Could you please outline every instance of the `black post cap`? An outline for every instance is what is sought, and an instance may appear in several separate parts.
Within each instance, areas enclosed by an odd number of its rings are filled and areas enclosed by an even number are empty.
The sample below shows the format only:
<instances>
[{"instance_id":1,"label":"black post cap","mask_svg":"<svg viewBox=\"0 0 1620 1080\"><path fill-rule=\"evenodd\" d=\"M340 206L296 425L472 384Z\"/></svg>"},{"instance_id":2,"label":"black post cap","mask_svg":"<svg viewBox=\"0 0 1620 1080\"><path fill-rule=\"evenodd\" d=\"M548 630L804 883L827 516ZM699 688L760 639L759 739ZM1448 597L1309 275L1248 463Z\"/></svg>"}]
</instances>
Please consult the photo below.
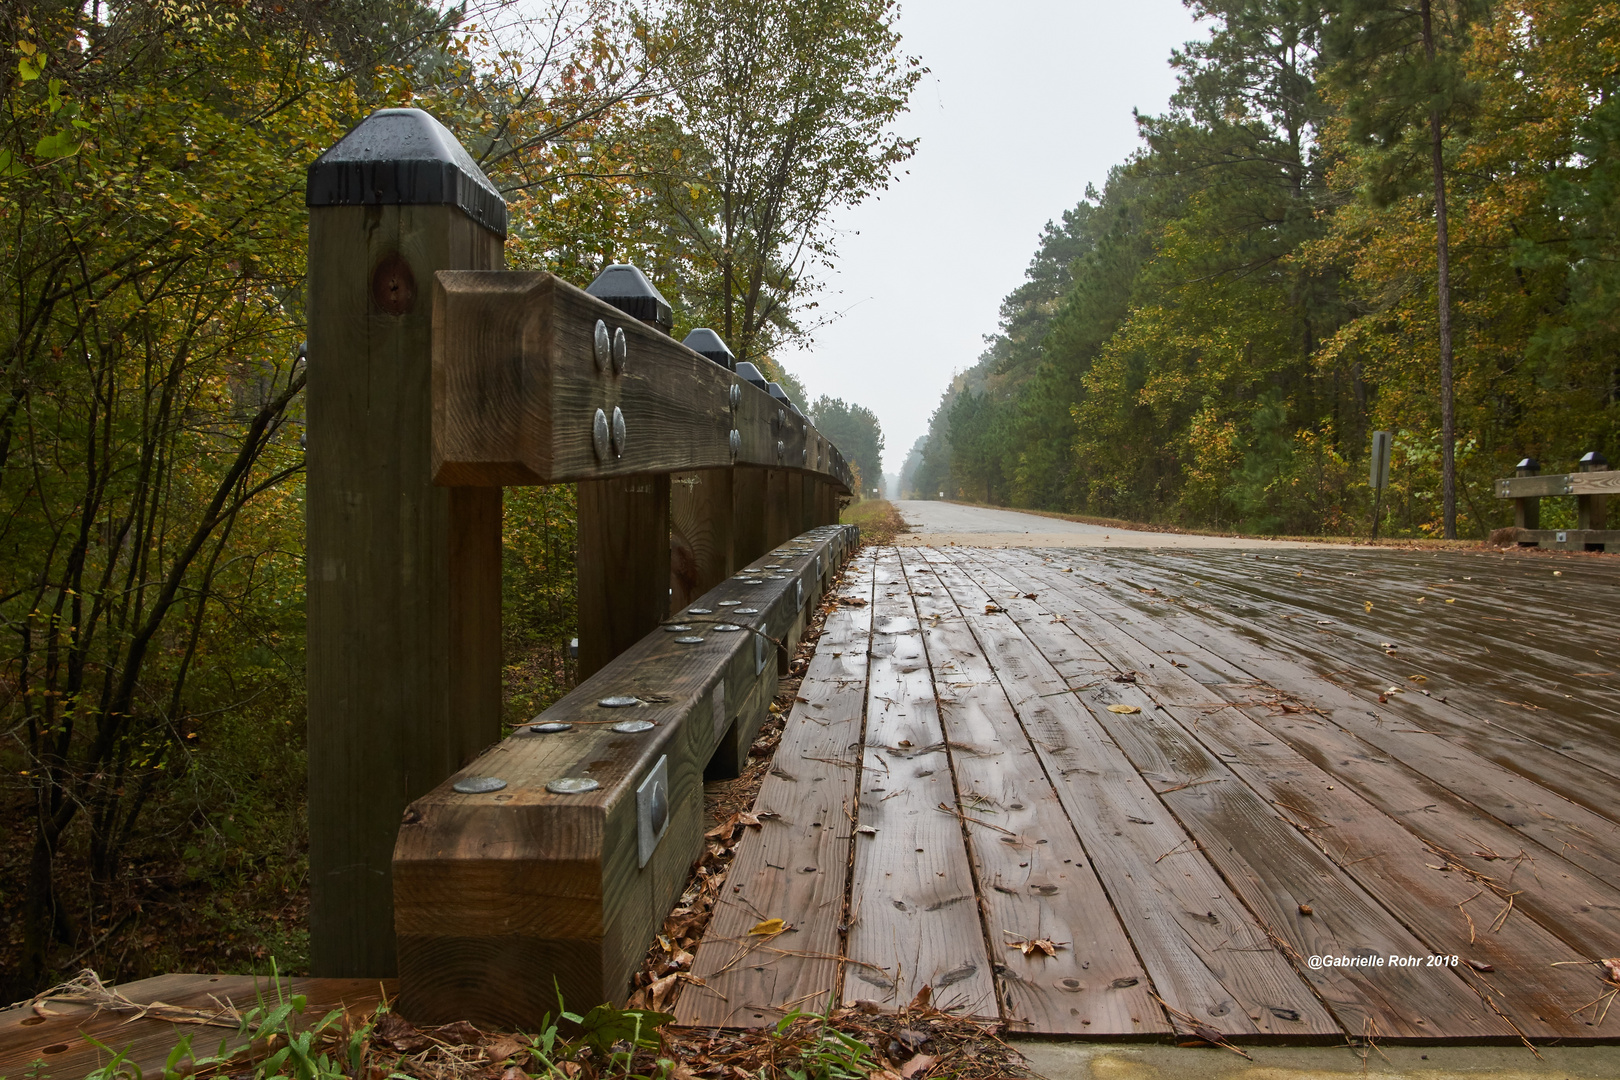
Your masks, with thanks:
<instances>
[{"instance_id":1,"label":"black post cap","mask_svg":"<svg viewBox=\"0 0 1620 1080\"><path fill-rule=\"evenodd\" d=\"M729 370L734 370L736 362L734 355L716 332L708 328L694 328L685 338L682 343L688 348Z\"/></svg>"},{"instance_id":2,"label":"black post cap","mask_svg":"<svg viewBox=\"0 0 1620 1080\"><path fill-rule=\"evenodd\" d=\"M585 291L633 317L655 326L666 334L670 333L673 325L672 308L640 269L631 264L611 264L598 274Z\"/></svg>"},{"instance_id":3,"label":"black post cap","mask_svg":"<svg viewBox=\"0 0 1620 1080\"><path fill-rule=\"evenodd\" d=\"M1533 475L1539 472L1539 464L1534 458L1526 457L1516 464L1516 469L1519 475Z\"/></svg>"},{"instance_id":4,"label":"black post cap","mask_svg":"<svg viewBox=\"0 0 1620 1080\"><path fill-rule=\"evenodd\" d=\"M775 382L770 382L767 388L767 392L771 397L784 404L790 404L790 399L781 386Z\"/></svg>"},{"instance_id":5,"label":"black post cap","mask_svg":"<svg viewBox=\"0 0 1620 1080\"><path fill-rule=\"evenodd\" d=\"M452 133L427 112L419 109L378 109L307 167L306 206L401 205L455 205L474 220L504 238L507 232L507 208L504 199Z\"/></svg>"},{"instance_id":6,"label":"black post cap","mask_svg":"<svg viewBox=\"0 0 1620 1080\"><path fill-rule=\"evenodd\" d=\"M1579 463L1584 471L1601 471L1607 469L1609 464L1606 458L1600 452L1592 451L1580 457Z\"/></svg>"},{"instance_id":7,"label":"black post cap","mask_svg":"<svg viewBox=\"0 0 1620 1080\"><path fill-rule=\"evenodd\" d=\"M750 362L740 361L736 363L735 372L740 377L763 391L769 392L769 384L757 367Z\"/></svg>"}]
</instances>

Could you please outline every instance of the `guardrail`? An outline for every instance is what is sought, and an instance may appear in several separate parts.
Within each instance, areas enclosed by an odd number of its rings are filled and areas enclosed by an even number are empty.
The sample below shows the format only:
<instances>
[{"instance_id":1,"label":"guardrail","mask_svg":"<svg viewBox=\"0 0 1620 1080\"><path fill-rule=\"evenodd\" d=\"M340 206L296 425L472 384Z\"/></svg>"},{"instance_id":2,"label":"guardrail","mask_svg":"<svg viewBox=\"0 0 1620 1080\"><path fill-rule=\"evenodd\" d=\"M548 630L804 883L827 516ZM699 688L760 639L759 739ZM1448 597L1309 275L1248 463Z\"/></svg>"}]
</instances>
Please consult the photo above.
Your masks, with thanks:
<instances>
[{"instance_id":1,"label":"guardrail","mask_svg":"<svg viewBox=\"0 0 1620 1080\"><path fill-rule=\"evenodd\" d=\"M402 996L431 1013L473 984L521 997L497 959L515 956L554 1012L553 977L586 1007L626 993L624 959L651 940L654 912L685 879L702 770L723 772L740 764L774 690L775 666L753 655L760 642L791 644L809 604L853 543L834 523L852 476L841 455L775 386L732 359L712 332L670 339L669 307L634 267L612 266L584 291L546 273L502 271L507 210L499 194L448 131L419 109L376 112L311 165L306 489L311 968L317 976L404 977ZM504 485L578 483L579 688L540 719L575 725L567 735L501 737L501 492ZM658 789L647 770L663 762L668 823L648 860L628 856L636 793ZM713 608L751 589L729 631L666 635L659 626L700 597ZM635 696L627 710L654 727L628 733L585 720L599 698ZM502 791L466 796L452 784L475 774L503 779ZM736 579L773 549L787 576ZM590 777L592 792L547 792L553 779ZM507 946L490 946L521 910L530 914ZM447 887L469 907L434 901Z\"/></svg>"},{"instance_id":2,"label":"guardrail","mask_svg":"<svg viewBox=\"0 0 1620 1080\"><path fill-rule=\"evenodd\" d=\"M1527 457L1518 463L1515 477L1495 480L1495 497L1515 501L1515 538L1518 546L1584 551L1620 551L1620 531L1606 528L1606 505L1608 495L1620 492L1620 471L1612 470L1604 457L1595 451L1582 456L1576 473L1541 476L1537 461ZM1540 527L1540 499L1554 496L1573 496L1576 500L1576 526L1572 529L1544 529Z\"/></svg>"}]
</instances>

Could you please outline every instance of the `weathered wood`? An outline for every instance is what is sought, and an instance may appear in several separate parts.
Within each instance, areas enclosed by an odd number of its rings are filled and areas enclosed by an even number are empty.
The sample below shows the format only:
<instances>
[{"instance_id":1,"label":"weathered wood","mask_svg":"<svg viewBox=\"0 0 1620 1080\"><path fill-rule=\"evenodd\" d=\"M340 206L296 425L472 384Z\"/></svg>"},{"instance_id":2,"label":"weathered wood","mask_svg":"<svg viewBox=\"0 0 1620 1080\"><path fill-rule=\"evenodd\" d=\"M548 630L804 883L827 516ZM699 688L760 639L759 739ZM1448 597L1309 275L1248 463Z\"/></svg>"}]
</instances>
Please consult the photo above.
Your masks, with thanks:
<instances>
[{"instance_id":1,"label":"weathered wood","mask_svg":"<svg viewBox=\"0 0 1620 1080\"><path fill-rule=\"evenodd\" d=\"M910 602L898 558L891 552L877 561L866 724L857 824L876 833L856 837L843 1003L871 1000L890 1010L905 1006L925 986L931 986L933 1005L972 1015L997 1016L995 990L961 825L952 814L938 811L939 804L956 805L950 757L939 721L937 703L916 614Z\"/></svg>"},{"instance_id":2,"label":"weathered wood","mask_svg":"<svg viewBox=\"0 0 1620 1080\"><path fill-rule=\"evenodd\" d=\"M1417 926L1433 926L1433 910L1467 928L1453 908L1476 891L1456 875L1438 876L1429 868L1433 857L1419 840L1253 724L1240 709L1208 709L1209 691L1119 628L1066 602L1068 594L1024 560L985 556L969 563L982 586L1000 576L1016 594L1036 590L1041 602L1016 597L998 601L1060 671L1144 777L1160 786L1161 797L1196 837L1201 847L1352 1034L1471 1041L1510 1038L1513 1032L1465 982L1473 973L1447 967L1309 968L1305 957L1426 956L1458 941L1420 940L1411 933L1409 907L1419 907ZM1142 711L1125 716L1107 712L1108 704L1136 705ZM1298 805L1306 799L1325 804L1308 811ZM1113 682L1115 674L1130 674L1134 683Z\"/></svg>"},{"instance_id":3,"label":"weathered wood","mask_svg":"<svg viewBox=\"0 0 1620 1080\"><path fill-rule=\"evenodd\" d=\"M1164 1011L1149 995L1149 981L1026 734L954 602L921 551L905 552L903 563L937 691L944 738L951 747L957 806L965 825L989 939L1001 1010L1011 1030L1105 1038L1170 1032ZM1057 954L1023 953L1018 945L1041 938L1057 944Z\"/></svg>"},{"instance_id":4,"label":"weathered wood","mask_svg":"<svg viewBox=\"0 0 1620 1080\"><path fill-rule=\"evenodd\" d=\"M675 1009L677 1024L706 1027L769 1027L791 1010L820 1011L835 992L862 733L873 576L870 556L852 563L837 594L863 603L843 606L829 615L754 808L763 825L744 834L692 969L701 982L685 987ZM793 928L780 935L749 935L749 930L768 918L781 918Z\"/></svg>"},{"instance_id":5,"label":"weathered wood","mask_svg":"<svg viewBox=\"0 0 1620 1080\"><path fill-rule=\"evenodd\" d=\"M586 680L539 719L574 725L560 734L533 733L526 725L451 779L497 776L506 786L489 794L460 794L449 781L412 803L399 832L394 858L395 914L400 946L401 1012L416 1021L464 1020L529 1027L557 1011L557 990L570 1005L624 1000L631 977L702 848L702 769L729 731L751 739L775 688L776 672L758 643L779 637L797 616L795 577L735 576L701 598L702 606L724 612L739 631L720 631L718 614L684 632L654 631ZM667 830L643 866L638 839L637 794L663 760L667 769ZM564 777L593 779L600 787L582 794L553 794L545 785ZM797 555L797 569L838 540L834 529L804 537L810 553ZM610 726L624 720L650 720L647 731L619 733ZM606 708L597 703L620 694L637 699L634 707Z\"/></svg>"},{"instance_id":6,"label":"weathered wood","mask_svg":"<svg viewBox=\"0 0 1620 1080\"><path fill-rule=\"evenodd\" d=\"M1319 845L1436 951L1490 966L1501 974L1481 975L1471 966L1466 972L1526 1034L1541 1038L1602 1036L1593 1011L1577 1016L1591 983L1581 961L1612 940L1620 921L1600 909L1620 910L1620 895L1547 852L1532 857L1535 872L1523 874L1501 869L1487 850L1494 843L1507 859L1523 854L1492 833L1503 831L1492 819L1454 809L1434 790L1411 792L1403 770L1386 759L1376 759L1334 730L1346 710L1321 709L1317 714L1330 723L1272 716L1258 709L1210 708L1201 701L1197 730L1236 772L1315 837ZM1082 606L1068 616L1130 657L1137 671L1160 692L1189 701L1234 687L1244 674L1211 670L1224 661L1196 646L1159 637L1153 623L1123 608L1103 590L1079 590L1053 572L1036 569L1037 581ZM1206 685L1194 683L1163 657L1165 645L1190 676L1208 672ZM1123 623L1088 616L1092 607L1126 616ZM1133 656L1125 631L1153 644ZM1272 682L1290 695L1309 691L1293 680L1279 681ZM1449 778L1462 760L1453 753L1436 777ZM1556 940L1558 932L1579 952ZM1416 846L1409 829L1427 844ZM1013 588L1030 584L1014 576Z\"/></svg>"},{"instance_id":7,"label":"weathered wood","mask_svg":"<svg viewBox=\"0 0 1620 1080\"><path fill-rule=\"evenodd\" d=\"M1109 895L1163 1001L1204 1024L1231 1037L1282 1037L1303 1041L1336 1038L1342 1031L1163 803L1047 660L1002 611L974 612L999 603L964 575L948 584L1041 757Z\"/></svg>"},{"instance_id":8,"label":"weathered wood","mask_svg":"<svg viewBox=\"0 0 1620 1080\"><path fill-rule=\"evenodd\" d=\"M447 267L499 267L503 240L455 206L316 206L310 211L307 545L311 970L325 976L392 976L395 966L389 869L394 836L402 809L499 737L499 604L500 492L452 492L431 482L431 284L435 270Z\"/></svg>"},{"instance_id":9,"label":"weathered wood","mask_svg":"<svg viewBox=\"0 0 1620 1080\"><path fill-rule=\"evenodd\" d=\"M790 535L797 535L811 527L810 515L806 514L805 499L806 485L804 475L789 470L786 474L786 491L785 502L787 529Z\"/></svg>"},{"instance_id":10,"label":"weathered wood","mask_svg":"<svg viewBox=\"0 0 1620 1080\"><path fill-rule=\"evenodd\" d=\"M751 467L740 467L732 470L732 525L733 567L747 565L771 548L766 539L766 511L768 483L768 470Z\"/></svg>"},{"instance_id":11,"label":"weathered wood","mask_svg":"<svg viewBox=\"0 0 1620 1080\"><path fill-rule=\"evenodd\" d=\"M433 461L436 481L445 485L486 486L551 483L748 464L820 473L847 488L852 475L835 446L813 460L804 451L818 436L805 419L783 409L764 392L653 328L545 272L444 273L435 279L435 335ZM622 331L626 345L624 362L598 363L595 330L600 320L610 340ZM593 434L599 409L609 436L599 448ZM623 420L624 440L612 438L615 410Z\"/></svg>"},{"instance_id":12,"label":"weathered wood","mask_svg":"<svg viewBox=\"0 0 1620 1080\"><path fill-rule=\"evenodd\" d=\"M1620 549L1620 529L1579 528L1563 530L1523 528L1517 530L1515 540L1519 546L1532 546L1556 550L1583 551L1600 549L1611 552Z\"/></svg>"},{"instance_id":13,"label":"weathered wood","mask_svg":"<svg viewBox=\"0 0 1620 1080\"><path fill-rule=\"evenodd\" d=\"M1497 498L1514 498L1571 495L1599 495L1620 493L1620 470L1610 470L1504 478L1495 481L1495 493Z\"/></svg>"},{"instance_id":14,"label":"weathered wood","mask_svg":"<svg viewBox=\"0 0 1620 1080\"><path fill-rule=\"evenodd\" d=\"M748 560L737 562L733 534L733 469L713 469L671 476L670 530L671 609L678 611L717 585Z\"/></svg>"},{"instance_id":15,"label":"weathered wood","mask_svg":"<svg viewBox=\"0 0 1620 1080\"><path fill-rule=\"evenodd\" d=\"M774 548L782 544L792 535L787 502L788 474L782 469L771 469L766 472L764 499L765 540L768 548Z\"/></svg>"},{"instance_id":16,"label":"weathered wood","mask_svg":"<svg viewBox=\"0 0 1620 1080\"><path fill-rule=\"evenodd\" d=\"M32 1065L43 1063L40 1075L65 1079L86 1076L108 1065L113 1057L102 1046L124 1053L123 1075L163 1076L168 1057L183 1037L191 1037L194 1055L180 1063L181 1075L196 1057L218 1054L222 1041L230 1051L247 1044L234 1022L222 1018L226 1026L183 1023L127 1012L99 1011L93 1006L52 1001L45 1005L48 1016L26 1007L0 1011L0 1075L16 1078L33 1075ZM395 980L300 978L274 980L254 976L175 973L117 985L115 991L136 1004L163 1003L212 1015L228 1005L245 1012L265 999L273 1003L302 994L307 1000L303 1013L292 1018L292 1027L302 1030L338 1007L361 1017L397 992Z\"/></svg>"},{"instance_id":17,"label":"weathered wood","mask_svg":"<svg viewBox=\"0 0 1620 1080\"><path fill-rule=\"evenodd\" d=\"M576 563L579 642L579 671L582 678L596 672L657 626L670 610L670 478L667 473L646 476L582 482L578 485Z\"/></svg>"}]
</instances>

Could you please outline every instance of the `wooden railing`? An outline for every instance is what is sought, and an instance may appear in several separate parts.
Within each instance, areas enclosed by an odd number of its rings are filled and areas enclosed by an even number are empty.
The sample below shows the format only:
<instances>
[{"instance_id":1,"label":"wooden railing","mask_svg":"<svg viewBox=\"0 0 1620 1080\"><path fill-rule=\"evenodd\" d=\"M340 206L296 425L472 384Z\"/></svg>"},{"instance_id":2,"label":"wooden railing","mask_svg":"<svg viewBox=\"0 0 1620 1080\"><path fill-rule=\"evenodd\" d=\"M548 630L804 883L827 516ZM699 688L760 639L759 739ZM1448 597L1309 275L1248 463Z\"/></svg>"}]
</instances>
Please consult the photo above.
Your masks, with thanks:
<instances>
[{"instance_id":1,"label":"wooden railing","mask_svg":"<svg viewBox=\"0 0 1620 1080\"><path fill-rule=\"evenodd\" d=\"M310 207L307 552L311 956L315 975L402 978L402 999L416 1017L527 1023L556 1010L556 989L584 1008L625 995L630 974L701 850L701 777L739 769L775 690L778 667L855 539L834 522L852 477L839 451L790 405L740 376L706 336L703 356L668 337L668 305L633 293L640 274L607 273L586 292L546 273L502 271L506 205L452 135L420 110L381 110L311 165L306 196ZM506 741L501 741L501 490L505 485L578 483L579 688ZM692 628L670 633L672 609Z\"/></svg>"},{"instance_id":2,"label":"wooden railing","mask_svg":"<svg viewBox=\"0 0 1620 1080\"><path fill-rule=\"evenodd\" d=\"M1620 551L1620 530L1607 528L1606 507L1608 495L1620 493L1620 471L1612 470L1604 457L1595 451L1582 456L1575 473L1541 476L1536 460L1527 458L1518 463L1515 477L1499 479L1494 483L1497 498L1513 499L1515 504L1515 539L1519 546L1581 551ZM1576 526L1572 529L1542 529L1540 518L1540 502L1543 497L1572 496L1576 499Z\"/></svg>"}]
</instances>

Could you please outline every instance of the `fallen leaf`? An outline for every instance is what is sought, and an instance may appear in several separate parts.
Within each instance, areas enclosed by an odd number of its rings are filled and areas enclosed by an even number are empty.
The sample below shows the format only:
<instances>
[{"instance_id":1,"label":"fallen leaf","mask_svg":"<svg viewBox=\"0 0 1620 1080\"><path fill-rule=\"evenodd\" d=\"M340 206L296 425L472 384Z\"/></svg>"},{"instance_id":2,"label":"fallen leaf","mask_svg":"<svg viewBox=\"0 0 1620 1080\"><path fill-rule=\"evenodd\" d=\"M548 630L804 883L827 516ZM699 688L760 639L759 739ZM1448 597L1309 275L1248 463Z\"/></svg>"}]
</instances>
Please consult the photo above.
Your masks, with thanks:
<instances>
[{"instance_id":1,"label":"fallen leaf","mask_svg":"<svg viewBox=\"0 0 1620 1080\"><path fill-rule=\"evenodd\" d=\"M760 922L748 931L749 936L766 936L781 933L787 928L783 918L772 918Z\"/></svg>"},{"instance_id":2,"label":"fallen leaf","mask_svg":"<svg viewBox=\"0 0 1620 1080\"><path fill-rule=\"evenodd\" d=\"M925 1054L918 1054L902 1066L899 1074L902 1080L907 1080L927 1070L935 1061L935 1057Z\"/></svg>"},{"instance_id":3,"label":"fallen leaf","mask_svg":"<svg viewBox=\"0 0 1620 1080\"><path fill-rule=\"evenodd\" d=\"M1452 604L1456 602L1455 598L1447 598L1444 602L1448 604Z\"/></svg>"},{"instance_id":4,"label":"fallen leaf","mask_svg":"<svg viewBox=\"0 0 1620 1080\"><path fill-rule=\"evenodd\" d=\"M1607 958L1600 961L1607 973L1607 979L1612 982L1620 983L1620 958Z\"/></svg>"},{"instance_id":5,"label":"fallen leaf","mask_svg":"<svg viewBox=\"0 0 1620 1080\"><path fill-rule=\"evenodd\" d=\"M1300 904L1298 907L1299 913L1303 916L1309 916L1313 915L1313 908L1307 904Z\"/></svg>"},{"instance_id":6,"label":"fallen leaf","mask_svg":"<svg viewBox=\"0 0 1620 1080\"><path fill-rule=\"evenodd\" d=\"M506 1068L501 1075L501 1080L529 1080L529 1075L522 1069L514 1065Z\"/></svg>"},{"instance_id":7,"label":"fallen leaf","mask_svg":"<svg viewBox=\"0 0 1620 1080\"><path fill-rule=\"evenodd\" d=\"M1133 683L1137 682L1135 673L1122 673L1114 676L1112 681L1119 683Z\"/></svg>"},{"instance_id":8,"label":"fallen leaf","mask_svg":"<svg viewBox=\"0 0 1620 1080\"><path fill-rule=\"evenodd\" d=\"M1421 596L1417 598L1417 603L1422 603L1426 602L1427 596Z\"/></svg>"},{"instance_id":9,"label":"fallen leaf","mask_svg":"<svg viewBox=\"0 0 1620 1080\"><path fill-rule=\"evenodd\" d=\"M678 980L678 973L673 973L655 981L648 987L652 1010L663 1012Z\"/></svg>"},{"instance_id":10,"label":"fallen leaf","mask_svg":"<svg viewBox=\"0 0 1620 1080\"><path fill-rule=\"evenodd\" d=\"M479 1045L483 1043L485 1036L480 1030L468 1021L462 1020L435 1029L434 1036L441 1041L453 1045Z\"/></svg>"},{"instance_id":11,"label":"fallen leaf","mask_svg":"<svg viewBox=\"0 0 1620 1080\"><path fill-rule=\"evenodd\" d=\"M878 831L875 827L868 825L857 826L855 832L861 835L873 836L877 835Z\"/></svg>"},{"instance_id":12,"label":"fallen leaf","mask_svg":"<svg viewBox=\"0 0 1620 1080\"><path fill-rule=\"evenodd\" d=\"M928 1007L931 1001L932 993L931 984L926 984L917 992L907 1009L920 1009Z\"/></svg>"},{"instance_id":13,"label":"fallen leaf","mask_svg":"<svg viewBox=\"0 0 1620 1080\"><path fill-rule=\"evenodd\" d=\"M1495 970L1492 964L1470 959L1466 961L1473 969L1483 972L1492 972Z\"/></svg>"},{"instance_id":14,"label":"fallen leaf","mask_svg":"<svg viewBox=\"0 0 1620 1080\"><path fill-rule=\"evenodd\" d=\"M1374 607L1373 603L1370 601L1364 601L1364 608L1366 612L1370 614L1373 611Z\"/></svg>"},{"instance_id":15,"label":"fallen leaf","mask_svg":"<svg viewBox=\"0 0 1620 1080\"><path fill-rule=\"evenodd\" d=\"M510 1036L502 1035L485 1048L486 1060L492 1064L502 1062L526 1049L525 1044Z\"/></svg>"},{"instance_id":16,"label":"fallen leaf","mask_svg":"<svg viewBox=\"0 0 1620 1080\"><path fill-rule=\"evenodd\" d=\"M998 605L993 603L987 603L985 606L985 613L988 614L1001 613L1004 609Z\"/></svg>"},{"instance_id":17,"label":"fallen leaf","mask_svg":"<svg viewBox=\"0 0 1620 1080\"><path fill-rule=\"evenodd\" d=\"M1017 949L1023 953L1026 957L1039 955L1051 957L1056 955L1057 951L1068 946L1069 942L1056 942L1050 939L1041 938L1010 942L1008 947Z\"/></svg>"},{"instance_id":18,"label":"fallen leaf","mask_svg":"<svg viewBox=\"0 0 1620 1080\"><path fill-rule=\"evenodd\" d=\"M752 813L748 812L739 812L735 817L740 825L751 827L761 827L761 821L759 817Z\"/></svg>"},{"instance_id":19,"label":"fallen leaf","mask_svg":"<svg viewBox=\"0 0 1620 1080\"><path fill-rule=\"evenodd\" d=\"M1387 704L1388 700L1386 695L1382 694L1379 694L1377 699L1378 703L1383 704Z\"/></svg>"},{"instance_id":20,"label":"fallen leaf","mask_svg":"<svg viewBox=\"0 0 1620 1080\"><path fill-rule=\"evenodd\" d=\"M1033 601L1038 599L1038 594L1034 593L1025 593L1027 594L1022 594L1023 598Z\"/></svg>"},{"instance_id":21,"label":"fallen leaf","mask_svg":"<svg viewBox=\"0 0 1620 1080\"><path fill-rule=\"evenodd\" d=\"M1408 675L1409 681L1418 682L1426 682L1427 680L1426 676L1418 674Z\"/></svg>"},{"instance_id":22,"label":"fallen leaf","mask_svg":"<svg viewBox=\"0 0 1620 1080\"><path fill-rule=\"evenodd\" d=\"M1553 572L1553 576L1562 576L1562 571L1555 570Z\"/></svg>"},{"instance_id":23,"label":"fallen leaf","mask_svg":"<svg viewBox=\"0 0 1620 1080\"><path fill-rule=\"evenodd\" d=\"M1135 714L1141 711L1139 707L1134 705L1120 704L1115 704L1107 705L1107 711L1118 714Z\"/></svg>"}]
</instances>

